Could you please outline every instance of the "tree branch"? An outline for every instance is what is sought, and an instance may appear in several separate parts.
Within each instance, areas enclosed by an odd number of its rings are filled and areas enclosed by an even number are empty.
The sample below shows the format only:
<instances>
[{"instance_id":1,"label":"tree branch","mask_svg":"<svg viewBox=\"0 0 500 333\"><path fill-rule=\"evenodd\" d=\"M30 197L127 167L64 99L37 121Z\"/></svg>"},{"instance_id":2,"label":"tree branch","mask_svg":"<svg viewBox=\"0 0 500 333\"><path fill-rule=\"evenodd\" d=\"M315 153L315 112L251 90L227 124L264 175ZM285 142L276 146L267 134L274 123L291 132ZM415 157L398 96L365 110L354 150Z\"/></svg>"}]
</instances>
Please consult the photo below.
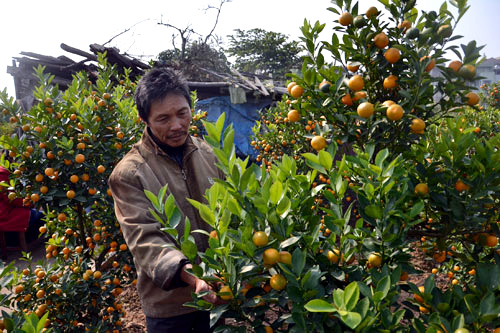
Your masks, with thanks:
<instances>
[{"instance_id":1,"label":"tree branch","mask_svg":"<svg viewBox=\"0 0 500 333\"><path fill-rule=\"evenodd\" d=\"M220 7L217 7L209 6L205 11L209 9L217 9L217 14L215 22L213 27L209 34L205 37L204 42L204 44L207 44L208 40L212 35L218 23L219 18L220 14L223 4L227 2L231 2L231 0L221 0L219 6Z\"/></svg>"},{"instance_id":2,"label":"tree branch","mask_svg":"<svg viewBox=\"0 0 500 333\"><path fill-rule=\"evenodd\" d=\"M143 20L134 24L120 33L114 36L106 42L103 44L100 45L104 46L108 44L114 39L125 33L129 31L134 27L139 24L144 22L150 20L149 18L144 20Z\"/></svg>"}]
</instances>

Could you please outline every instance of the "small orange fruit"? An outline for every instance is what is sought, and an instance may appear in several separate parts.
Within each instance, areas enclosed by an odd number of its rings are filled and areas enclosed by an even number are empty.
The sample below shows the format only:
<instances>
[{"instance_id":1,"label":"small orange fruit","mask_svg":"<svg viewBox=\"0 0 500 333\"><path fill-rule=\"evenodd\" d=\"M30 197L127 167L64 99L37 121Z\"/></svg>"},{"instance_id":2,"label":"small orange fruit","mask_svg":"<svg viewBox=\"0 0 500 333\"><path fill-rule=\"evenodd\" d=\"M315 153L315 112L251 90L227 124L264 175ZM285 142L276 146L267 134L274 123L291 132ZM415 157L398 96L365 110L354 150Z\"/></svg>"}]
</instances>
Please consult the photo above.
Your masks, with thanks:
<instances>
[{"instance_id":1,"label":"small orange fruit","mask_svg":"<svg viewBox=\"0 0 500 333\"><path fill-rule=\"evenodd\" d=\"M229 286L225 285L218 291L222 294L219 297L223 300L228 301L234 298L231 288Z\"/></svg>"},{"instance_id":2,"label":"small orange fruit","mask_svg":"<svg viewBox=\"0 0 500 333\"><path fill-rule=\"evenodd\" d=\"M76 194L74 190L68 190L66 194L66 195L68 199L72 199L74 198Z\"/></svg>"},{"instance_id":3,"label":"small orange fruit","mask_svg":"<svg viewBox=\"0 0 500 333\"><path fill-rule=\"evenodd\" d=\"M352 101L355 102L362 99L367 98L367 93L364 91L356 91L353 96Z\"/></svg>"},{"instance_id":4,"label":"small orange fruit","mask_svg":"<svg viewBox=\"0 0 500 333\"><path fill-rule=\"evenodd\" d=\"M347 106L352 106L353 104L352 98L351 98L350 94L348 94L344 95L341 99L342 104L343 104Z\"/></svg>"},{"instance_id":5,"label":"small orange fruit","mask_svg":"<svg viewBox=\"0 0 500 333\"><path fill-rule=\"evenodd\" d=\"M397 83L397 76L393 75L390 75L384 79L383 83L383 87L386 89L391 89L396 88L398 84Z\"/></svg>"},{"instance_id":6,"label":"small orange fruit","mask_svg":"<svg viewBox=\"0 0 500 333\"><path fill-rule=\"evenodd\" d=\"M412 133L421 134L423 134L425 127L426 126L424 121L423 120L419 118L416 118L412 120L412 124L410 125L410 129Z\"/></svg>"},{"instance_id":7,"label":"small orange fruit","mask_svg":"<svg viewBox=\"0 0 500 333\"><path fill-rule=\"evenodd\" d=\"M268 237L266 233L262 231L258 231L256 232L255 232L252 238L253 243L257 246L260 247L267 245L268 241Z\"/></svg>"},{"instance_id":8,"label":"small orange fruit","mask_svg":"<svg viewBox=\"0 0 500 333\"><path fill-rule=\"evenodd\" d=\"M436 63L435 59L434 59L429 56L425 56L420 59L420 62L423 62L430 58L431 59L429 63L426 65L425 70L427 72L429 72L435 67Z\"/></svg>"},{"instance_id":9,"label":"small orange fruit","mask_svg":"<svg viewBox=\"0 0 500 333\"><path fill-rule=\"evenodd\" d=\"M488 247L496 247L498 243L498 239L495 235L491 235L491 234L486 237L486 242L485 242Z\"/></svg>"},{"instance_id":10,"label":"small orange fruit","mask_svg":"<svg viewBox=\"0 0 500 333\"><path fill-rule=\"evenodd\" d=\"M295 98L298 98L302 96L304 92L304 90L300 85L296 85L291 88L291 90L290 95Z\"/></svg>"},{"instance_id":11,"label":"small orange fruit","mask_svg":"<svg viewBox=\"0 0 500 333\"><path fill-rule=\"evenodd\" d=\"M328 258L331 263L338 264L341 259L343 260L344 256L343 253L342 255L338 249L333 249L333 251L331 250L328 251Z\"/></svg>"},{"instance_id":12,"label":"small orange fruit","mask_svg":"<svg viewBox=\"0 0 500 333\"><path fill-rule=\"evenodd\" d=\"M377 48L382 49L386 47L389 43L389 40L387 36L384 32L381 32L374 37L373 40Z\"/></svg>"},{"instance_id":13,"label":"small orange fruit","mask_svg":"<svg viewBox=\"0 0 500 333\"><path fill-rule=\"evenodd\" d=\"M74 184L78 182L79 178L77 175L73 175L70 177L70 181Z\"/></svg>"},{"instance_id":14,"label":"small orange fruit","mask_svg":"<svg viewBox=\"0 0 500 333\"><path fill-rule=\"evenodd\" d=\"M360 63L358 62L351 62L347 64L347 69L352 72L356 72L360 67Z\"/></svg>"},{"instance_id":15,"label":"small orange fruit","mask_svg":"<svg viewBox=\"0 0 500 333\"><path fill-rule=\"evenodd\" d=\"M393 47L390 47L384 54L384 56L389 63L393 64L400 60L401 54L400 50Z\"/></svg>"},{"instance_id":16,"label":"small orange fruit","mask_svg":"<svg viewBox=\"0 0 500 333\"><path fill-rule=\"evenodd\" d=\"M460 179L456 182L455 186L456 190L460 192L466 191L470 189L470 186L466 184Z\"/></svg>"},{"instance_id":17,"label":"small orange fruit","mask_svg":"<svg viewBox=\"0 0 500 333\"><path fill-rule=\"evenodd\" d=\"M289 111L287 117L290 122L297 122L300 118L300 114L297 110L293 109L294 110Z\"/></svg>"},{"instance_id":18,"label":"small orange fruit","mask_svg":"<svg viewBox=\"0 0 500 333\"><path fill-rule=\"evenodd\" d=\"M319 151L325 148L326 146L326 141L324 137L320 136L315 136L311 141L311 145L314 150Z\"/></svg>"},{"instance_id":19,"label":"small orange fruit","mask_svg":"<svg viewBox=\"0 0 500 333\"><path fill-rule=\"evenodd\" d=\"M279 262L280 257L279 253L276 249L272 248L270 248L265 250L263 256L263 260L264 264L272 266Z\"/></svg>"},{"instance_id":20,"label":"small orange fruit","mask_svg":"<svg viewBox=\"0 0 500 333\"><path fill-rule=\"evenodd\" d=\"M420 183L416 185L414 191L417 195L423 196L428 194L429 193L429 189L427 184L423 183Z\"/></svg>"},{"instance_id":21,"label":"small orange fruit","mask_svg":"<svg viewBox=\"0 0 500 333\"><path fill-rule=\"evenodd\" d=\"M372 116L374 112L374 107L372 103L368 102L362 102L357 108L357 112L359 116L366 119Z\"/></svg>"},{"instance_id":22,"label":"small orange fruit","mask_svg":"<svg viewBox=\"0 0 500 333\"><path fill-rule=\"evenodd\" d=\"M471 106L473 106L479 103L479 97L476 93L472 92L468 92L465 97L467 98L467 104Z\"/></svg>"},{"instance_id":23,"label":"small orange fruit","mask_svg":"<svg viewBox=\"0 0 500 333\"><path fill-rule=\"evenodd\" d=\"M97 168L97 172L100 173L104 173L106 169L103 165L99 165Z\"/></svg>"},{"instance_id":24,"label":"small orange fruit","mask_svg":"<svg viewBox=\"0 0 500 333\"><path fill-rule=\"evenodd\" d=\"M411 28L412 23L410 21L406 20L405 20L401 22L400 22L397 27L401 30L403 30L403 33L407 33L405 32L410 28Z\"/></svg>"},{"instance_id":25,"label":"small orange fruit","mask_svg":"<svg viewBox=\"0 0 500 333\"><path fill-rule=\"evenodd\" d=\"M404 112L401 106L397 104L393 104L395 105L392 105L387 109L386 114L388 119L394 121L400 120L403 117L404 113Z\"/></svg>"},{"instance_id":26,"label":"small orange fruit","mask_svg":"<svg viewBox=\"0 0 500 333\"><path fill-rule=\"evenodd\" d=\"M365 14L368 18L370 18L377 15L378 13L378 9L376 7L372 6L373 7L369 7Z\"/></svg>"},{"instance_id":27,"label":"small orange fruit","mask_svg":"<svg viewBox=\"0 0 500 333\"><path fill-rule=\"evenodd\" d=\"M361 75L354 75L353 77L349 79L348 84L348 86L351 90L356 91L363 89L364 85L364 81Z\"/></svg>"},{"instance_id":28,"label":"small orange fruit","mask_svg":"<svg viewBox=\"0 0 500 333\"><path fill-rule=\"evenodd\" d=\"M290 82L287 86L288 93L291 95L291 89L298 83L291 81L293 82Z\"/></svg>"},{"instance_id":29,"label":"small orange fruit","mask_svg":"<svg viewBox=\"0 0 500 333\"><path fill-rule=\"evenodd\" d=\"M373 267L380 267L382 263L382 258L380 254L378 253L371 253L368 258L368 260L369 264Z\"/></svg>"},{"instance_id":30,"label":"small orange fruit","mask_svg":"<svg viewBox=\"0 0 500 333\"><path fill-rule=\"evenodd\" d=\"M441 263L445 261L446 259L446 251L442 251L440 252L436 252L433 254L433 258L436 262Z\"/></svg>"},{"instance_id":31,"label":"small orange fruit","mask_svg":"<svg viewBox=\"0 0 500 333\"><path fill-rule=\"evenodd\" d=\"M280 259L279 257L279 262L287 265L291 265L292 260L292 256L290 252L286 251L280 251L279 253Z\"/></svg>"},{"instance_id":32,"label":"small orange fruit","mask_svg":"<svg viewBox=\"0 0 500 333\"><path fill-rule=\"evenodd\" d=\"M83 163L85 160L85 156L82 154L77 154L75 157L75 161L78 163Z\"/></svg>"},{"instance_id":33,"label":"small orange fruit","mask_svg":"<svg viewBox=\"0 0 500 333\"><path fill-rule=\"evenodd\" d=\"M275 289L275 290L279 291L283 290L286 286L287 282L286 278L282 275L280 274L276 274L272 276L270 280L270 284L271 288Z\"/></svg>"},{"instance_id":34,"label":"small orange fruit","mask_svg":"<svg viewBox=\"0 0 500 333\"><path fill-rule=\"evenodd\" d=\"M424 303L424 300L420 295L416 294L415 293L414 297L416 301L420 303ZM419 286L418 288L420 292L420 293L424 293L425 291L425 287L423 286Z\"/></svg>"},{"instance_id":35,"label":"small orange fruit","mask_svg":"<svg viewBox=\"0 0 500 333\"><path fill-rule=\"evenodd\" d=\"M52 168L46 168L44 172L46 176L50 177L54 175L54 169Z\"/></svg>"},{"instance_id":36,"label":"small orange fruit","mask_svg":"<svg viewBox=\"0 0 500 333\"><path fill-rule=\"evenodd\" d=\"M450 68L456 73L458 73L458 72L462 66L462 62L457 60L454 60L453 62L452 60L448 66Z\"/></svg>"},{"instance_id":37,"label":"small orange fruit","mask_svg":"<svg viewBox=\"0 0 500 333\"><path fill-rule=\"evenodd\" d=\"M339 18L339 23L344 26L348 26L348 25L352 24L353 20L353 18L352 14L348 12L344 12Z\"/></svg>"}]
</instances>

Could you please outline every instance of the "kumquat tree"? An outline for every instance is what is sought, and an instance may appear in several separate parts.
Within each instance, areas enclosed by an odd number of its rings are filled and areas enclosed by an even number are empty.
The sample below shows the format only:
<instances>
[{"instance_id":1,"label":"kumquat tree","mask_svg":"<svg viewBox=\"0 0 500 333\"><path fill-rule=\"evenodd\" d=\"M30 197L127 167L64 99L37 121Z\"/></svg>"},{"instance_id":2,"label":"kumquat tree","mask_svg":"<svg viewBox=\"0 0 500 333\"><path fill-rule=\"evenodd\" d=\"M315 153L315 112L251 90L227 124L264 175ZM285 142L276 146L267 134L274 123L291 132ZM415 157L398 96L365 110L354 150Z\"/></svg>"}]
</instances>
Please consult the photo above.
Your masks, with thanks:
<instances>
[{"instance_id":1,"label":"kumquat tree","mask_svg":"<svg viewBox=\"0 0 500 333\"><path fill-rule=\"evenodd\" d=\"M477 105L480 99L473 86L480 49L474 42L457 46L453 30L468 9L467 1L444 1L438 13L419 11L415 0L379 0L380 8L372 7L360 14L358 2L337 0L330 9L337 22L331 40L319 41L319 34L324 28L324 24L304 22L302 42L307 52L301 74L293 76L288 88L289 95L265 114L255 128L254 147L260 151L256 164L235 157L232 127L223 131L224 119L220 118L216 124L205 123L206 139L212 146L226 177L207 191L206 202L192 202L206 222L213 226L207 251L199 254L190 234L189 220L183 235L178 236L178 246L193 263L192 273L212 284L226 304L213 306L197 295L187 305L211 311L212 324L221 318L235 318L234 324L218 327L216 331L297 332L479 332L500 331L500 250L498 246L500 194L500 137L496 129L499 110L493 105L485 110ZM165 198L166 188L160 193L149 193L157 219L163 223L165 231L173 233L178 220L172 198ZM327 52L334 60L333 64L327 62ZM416 257L426 264L414 265Z\"/></svg>"},{"instance_id":2,"label":"kumquat tree","mask_svg":"<svg viewBox=\"0 0 500 333\"><path fill-rule=\"evenodd\" d=\"M41 237L46 237L46 263L32 263L29 254L24 259L30 264L23 271L14 273L12 281L14 295L10 304L18 311L33 313L38 317L45 316L44 326L57 332L80 331L111 331L120 329L123 310L116 298L122 291L124 284L133 281L135 272L131 257L114 216L112 194L108 188L107 181L113 167L140 137L142 129L132 97L136 85L128 78L129 71L119 74L117 69L107 64L105 55L99 55L99 72L94 82L87 73L82 72L75 76L70 86L63 92L51 84L52 76L44 73L41 67L35 70L41 84L34 91L35 103L30 110L24 111L4 91L0 96L2 113L8 117L14 129L15 134L1 136L0 145L7 151L11 162L4 160L4 164L12 171L13 176L9 184L4 184L10 193L9 198L22 197L25 205L44 210L46 224L40 228ZM17 322L5 315L3 321L5 327L12 328Z\"/></svg>"}]
</instances>

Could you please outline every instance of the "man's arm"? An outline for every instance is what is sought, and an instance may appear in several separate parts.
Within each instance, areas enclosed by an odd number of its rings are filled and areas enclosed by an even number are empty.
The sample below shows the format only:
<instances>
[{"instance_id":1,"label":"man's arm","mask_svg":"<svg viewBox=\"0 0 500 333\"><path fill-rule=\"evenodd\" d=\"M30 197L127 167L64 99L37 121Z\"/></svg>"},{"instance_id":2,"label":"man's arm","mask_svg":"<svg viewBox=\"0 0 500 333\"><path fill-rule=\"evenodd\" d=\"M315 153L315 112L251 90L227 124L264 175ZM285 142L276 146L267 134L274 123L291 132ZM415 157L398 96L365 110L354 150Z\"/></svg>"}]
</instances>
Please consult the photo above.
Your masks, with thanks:
<instances>
[{"instance_id":1,"label":"man's arm","mask_svg":"<svg viewBox=\"0 0 500 333\"><path fill-rule=\"evenodd\" d=\"M178 250L174 248L175 241L171 236L160 230L161 226L149 213L149 209L153 207L145 195L143 187L140 180L136 175L134 171L124 168L111 176L109 183L115 203L115 213L120 225L125 239L130 250L141 270L151 278L155 284L165 290L173 289L179 286L175 282L175 275L185 263L186 257Z\"/></svg>"},{"instance_id":2,"label":"man's arm","mask_svg":"<svg viewBox=\"0 0 500 333\"><path fill-rule=\"evenodd\" d=\"M185 270L193 268L191 264L186 264L182 269L180 275L181 280L194 288L197 294L201 292L208 291L212 291L212 289L205 281L198 278L196 276L189 273ZM212 303L216 304L217 303L221 303L221 301L214 292L210 292L209 294L203 297L206 301Z\"/></svg>"}]
</instances>

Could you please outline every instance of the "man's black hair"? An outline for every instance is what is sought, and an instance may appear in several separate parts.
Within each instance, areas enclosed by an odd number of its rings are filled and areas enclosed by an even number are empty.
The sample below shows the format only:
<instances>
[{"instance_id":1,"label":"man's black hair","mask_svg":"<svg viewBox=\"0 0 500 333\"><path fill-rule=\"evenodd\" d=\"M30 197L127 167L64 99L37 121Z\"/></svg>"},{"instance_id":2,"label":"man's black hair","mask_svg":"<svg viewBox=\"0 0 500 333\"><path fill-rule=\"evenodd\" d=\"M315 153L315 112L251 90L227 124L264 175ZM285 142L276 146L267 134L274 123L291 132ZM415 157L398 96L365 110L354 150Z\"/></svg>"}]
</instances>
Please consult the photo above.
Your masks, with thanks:
<instances>
[{"instance_id":1,"label":"man's black hair","mask_svg":"<svg viewBox=\"0 0 500 333\"><path fill-rule=\"evenodd\" d=\"M149 115L151 104L164 98L170 93L177 94L185 97L191 109L192 105L189 88L186 80L181 72L167 67L160 66L150 70L143 76L139 82L135 92L135 100L140 118L146 122L147 122Z\"/></svg>"}]
</instances>

